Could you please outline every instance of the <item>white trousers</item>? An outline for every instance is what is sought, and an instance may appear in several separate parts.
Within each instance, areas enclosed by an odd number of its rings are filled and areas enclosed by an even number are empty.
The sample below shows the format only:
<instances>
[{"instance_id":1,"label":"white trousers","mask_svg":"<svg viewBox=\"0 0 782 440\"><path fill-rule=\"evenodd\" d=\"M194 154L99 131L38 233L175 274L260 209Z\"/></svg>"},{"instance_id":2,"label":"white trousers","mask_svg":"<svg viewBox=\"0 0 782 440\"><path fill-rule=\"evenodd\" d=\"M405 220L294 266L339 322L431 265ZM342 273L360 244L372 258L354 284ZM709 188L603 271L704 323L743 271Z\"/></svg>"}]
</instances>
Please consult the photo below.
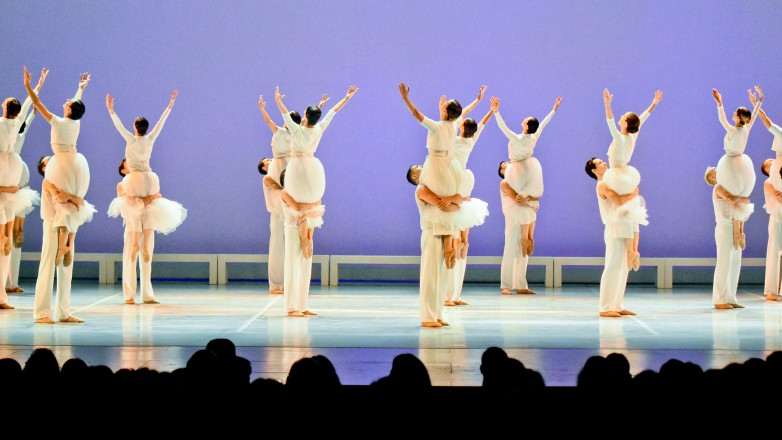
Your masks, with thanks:
<instances>
[{"instance_id":1,"label":"white trousers","mask_svg":"<svg viewBox=\"0 0 782 440\"><path fill-rule=\"evenodd\" d=\"M8 278L11 261L11 255L3 255L0 251L0 279L6 280ZM8 302L8 297L7 293L5 289L5 284L3 284L0 289L0 304L4 304Z\"/></svg>"},{"instance_id":2,"label":"white trousers","mask_svg":"<svg viewBox=\"0 0 782 440\"><path fill-rule=\"evenodd\" d=\"M765 274L765 282L764 293L769 294L769 293L777 295L780 294L780 261L782 250L782 222L777 221L776 216L769 216L768 235Z\"/></svg>"},{"instance_id":3,"label":"white trousers","mask_svg":"<svg viewBox=\"0 0 782 440\"><path fill-rule=\"evenodd\" d=\"M34 312L34 320L46 317L52 317L52 305L55 271L55 260L58 247L58 233L53 221L43 220L42 248L35 291ZM56 269L57 289L56 300L53 319L58 320L70 318L70 300L73 265L66 267L61 264ZM75 257L75 243L71 251Z\"/></svg>"},{"instance_id":4,"label":"white trousers","mask_svg":"<svg viewBox=\"0 0 782 440\"><path fill-rule=\"evenodd\" d=\"M466 268L466 259L457 259L453 268L446 271L447 282L446 287L445 301L456 301L460 300Z\"/></svg>"},{"instance_id":5,"label":"white trousers","mask_svg":"<svg viewBox=\"0 0 782 440\"><path fill-rule=\"evenodd\" d=\"M501 289L505 288L517 290L528 289L528 285L526 277L529 257L522 254L520 225L514 225L512 220L506 217L505 222L505 238L501 268Z\"/></svg>"},{"instance_id":6,"label":"white trousers","mask_svg":"<svg viewBox=\"0 0 782 440\"><path fill-rule=\"evenodd\" d=\"M154 292L151 281L151 257L149 262L144 262L143 257L143 232L137 232L137 243L139 247L139 251L135 257L138 262L133 263L132 246L132 231L126 228L124 234L123 260L122 263L122 284L125 300L135 300L136 293L138 285L137 270L137 265L139 266L139 270L141 286L141 295L142 301L150 301L155 300ZM153 256L154 250L154 245L155 235L153 232L150 238L150 252Z\"/></svg>"},{"instance_id":7,"label":"white trousers","mask_svg":"<svg viewBox=\"0 0 782 440\"><path fill-rule=\"evenodd\" d=\"M14 288L19 287L18 284L20 266L21 258L21 249L14 246L12 246L12 250L10 256L10 265L8 273L7 281L5 285L6 288Z\"/></svg>"},{"instance_id":8,"label":"white trousers","mask_svg":"<svg viewBox=\"0 0 782 440\"><path fill-rule=\"evenodd\" d=\"M600 312L619 312L624 309L622 303L625 292L629 270L627 262L627 256L624 238L617 237L614 231L614 227L609 224L604 229L604 240L606 249L604 270L601 277L600 286Z\"/></svg>"},{"instance_id":9,"label":"white trousers","mask_svg":"<svg viewBox=\"0 0 782 440\"><path fill-rule=\"evenodd\" d=\"M448 276L443 254L442 236L434 236L430 227L421 231L421 257L419 281L419 301L420 317L422 322L434 322L443 318L445 295L445 291L448 283L447 276Z\"/></svg>"},{"instance_id":10,"label":"white trousers","mask_svg":"<svg viewBox=\"0 0 782 440\"><path fill-rule=\"evenodd\" d=\"M270 290L284 290L285 240L285 222L284 214L281 208L274 212L270 212L270 235L268 257L268 279Z\"/></svg>"},{"instance_id":11,"label":"white trousers","mask_svg":"<svg viewBox=\"0 0 782 440\"><path fill-rule=\"evenodd\" d=\"M287 312L303 312L309 310L308 305L308 297L310 288L312 265L312 258L306 258L302 254L299 231L298 227L286 225L284 229L284 241L285 245L284 254L284 293Z\"/></svg>"},{"instance_id":12,"label":"white trousers","mask_svg":"<svg viewBox=\"0 0 782 440\"><path fill-rule=\"evenodd\" d=\"M737 289L741 266L742 251L740 248L736 249L733 244L733 227L732 222L722 222L715 225L715 239L717 251L717 259L713 281L713 300L714 304L737 304Z\"/></svg>"}]
</instances>

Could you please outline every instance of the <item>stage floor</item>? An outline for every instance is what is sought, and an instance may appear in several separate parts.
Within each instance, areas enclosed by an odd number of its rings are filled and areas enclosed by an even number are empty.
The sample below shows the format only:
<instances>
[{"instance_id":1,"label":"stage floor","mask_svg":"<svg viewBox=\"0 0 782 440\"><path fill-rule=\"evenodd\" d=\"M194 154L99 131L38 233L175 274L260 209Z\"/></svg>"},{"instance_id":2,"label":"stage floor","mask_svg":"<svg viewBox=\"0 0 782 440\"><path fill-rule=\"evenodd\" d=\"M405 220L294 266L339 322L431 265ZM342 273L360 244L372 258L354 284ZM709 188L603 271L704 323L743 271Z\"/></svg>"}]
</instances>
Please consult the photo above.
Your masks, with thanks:
<instances>
[{"instance_id":1,"label":"stage floor","mask_svg":"<svg viewBox=\"0 0 782 440\"><path fill-rule=\"evenodd\" d=\"M573 386L588 356L620 352L628 357L633 375L645 369L657 369L670 358L693 362L704 368L719 368L754 357L764 358L772 352L782 350L782 302L765 301L760 284L740 287L738 298L746 309L714 310L709 285L685 285L666 290L644 285L630 285L623 305L639 315L616 318L598 317L598 285L567 285L559 289L531 285L538 295L500 295L498 284L466 284L462 297L470 306L446 307L447 328L422 328L418 314L418 288L416 284L343 284L331 287L311 286L310 308L320 314L313 318L286 317L283 295L269 295L266 283L231 283L224 285L177 282L156 282L155 289L160 305L125 305L120 285L102 285L91 282L73 282L72 313L87 321L82 324L35 324L33 318L34 280L23 280L24 293L8 295L16 310L0 310L0 358L11 357L23 364L35 347L51 347L61 364L71 357L83 358L90 365L107 365L113 370L145 367L167 372L184 366L191 355L213 338L228 338L236 344L238 354L252 361L252 379L261 377L285 380L291 364L302 357L323 354L333 361L343 385L366 385L387 374L397 353L413 353L425 363L435 386L480 386L482 379L479 368L482 353L488 346L499 346L530 368L540 371L549 386Z\"/></svg>"}]
</instances>

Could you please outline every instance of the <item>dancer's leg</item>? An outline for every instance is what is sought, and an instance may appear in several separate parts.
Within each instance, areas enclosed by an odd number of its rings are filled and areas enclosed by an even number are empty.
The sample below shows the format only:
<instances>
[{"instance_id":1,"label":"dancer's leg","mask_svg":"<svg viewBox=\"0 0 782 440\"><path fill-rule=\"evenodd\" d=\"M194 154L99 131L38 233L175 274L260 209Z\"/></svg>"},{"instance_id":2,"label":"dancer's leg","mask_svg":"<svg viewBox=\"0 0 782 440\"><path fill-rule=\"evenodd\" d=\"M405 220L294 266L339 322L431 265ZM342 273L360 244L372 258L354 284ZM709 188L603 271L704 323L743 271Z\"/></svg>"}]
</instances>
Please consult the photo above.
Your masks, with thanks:
<instances>
[{"instance_id":1,"label":"dancer's leg","mask_svg":"<svg viewBox=\"0 0 782 440\"><path fill-rule=\"evenodd\" d=\"M152 253L151 248L151 242L154 231L153 229L143 229L143 258L144 262L150 262Z\"/></svg>"},{"instance_id":2,"label":"dancer's leg","mask_svg":"<svg viewBox=\"0 0 782 440\"><path fill-rule=\"evenodd\" d=\"M58 247L55 259L55 267L59 266L62 262L64 256L67 251L68 231L66 227L62 226L57 226Z\"/></svg>"},{"instance_id":3,"label":"dancer's leg","mask_svg":"<svg viewBox=\"0 0 782 440\"><path fill-rule=\"evenodd\" d=\"M13 227L13 243L15 248L21 248L24 242L24 229L25 217L15 217Z\"/></svg>"}]
</instances>

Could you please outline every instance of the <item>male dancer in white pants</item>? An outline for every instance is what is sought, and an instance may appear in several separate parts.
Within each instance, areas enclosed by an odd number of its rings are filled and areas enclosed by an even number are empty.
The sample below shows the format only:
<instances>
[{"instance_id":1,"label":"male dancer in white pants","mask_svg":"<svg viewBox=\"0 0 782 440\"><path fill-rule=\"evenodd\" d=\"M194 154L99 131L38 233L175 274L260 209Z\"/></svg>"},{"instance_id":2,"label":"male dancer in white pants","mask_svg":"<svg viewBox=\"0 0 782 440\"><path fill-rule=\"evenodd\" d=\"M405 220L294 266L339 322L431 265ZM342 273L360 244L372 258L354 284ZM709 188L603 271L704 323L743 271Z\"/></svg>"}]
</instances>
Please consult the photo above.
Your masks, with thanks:
<instances>
[{"instance_id":1,"label":"male dancer in white pants","mask_svg":"<svg viewBox=\"0 0 782 440\"><path fill-rule=\"evenodd\" d=\"M597 158L592 158L587 161L585 168L587 174L598 181L596 191L601 219L604 225L605 259L605 264L600 283L600 309L599 316L604 317L620 317L624 315L635 315L637 314L624 308L622 304L626 286L629 269L626 256L625 238L632 238L639 225L629 221L616 220L613 215L617 207L638 195L638 190L626 195L620 195L610 189L603 181L603 176L608 168L607 163Z\"/></svg>"},{"instance_id":2,"label":"male dancer in white pants","mask_svg":"<svg viewBox=\"0 0 782 440\"><path fill-rule=\"evenodd\" d=\"M712 194L712 199L715 215L715 239L717 251L717 259L713 281L713 302L716 309L722 309L745 308L737 302L737 289L741 266L742 250L740 246L735 246L733 239L733 221L730 215L728 203L749 203L748 198L733 196L717 184L716 167L708 167L704 177L707 183L713 187Z\"/></svg>"},{"instance_id":3,"label":"male dancer in white pants","mask_svg":"<svg viewBox=\"0 0 782 440\"><path fill-rule=\"evenodd\" d=\"M774 159L766 159L760 169L768 178L764 183L765 206L769 216L767 251L766 257L764 290L766 299L772 301L779 301L780 283L780 260L782 256L782 214L782 210L778 209L782 206L782 193L776 189L772 181L776 180L782 183L782 158L778 157ZM771 178L771 173L774 173L774 179Z\"/></svg>"},{"instance_id":4,"label":"male dancer in white pants","mask_svg":"<svg viewBox=\"0 0 782 440\"><path fill-rule=\"evenodd\" d=\"M423 215L425 204L438 205L439 197L424 186L419 184L419 179L422 169L422 165L413 165L407 170L407 181L416 186L415 199L421 218L420 224L421 230L421 256L419 282L419 307L422 326L436 328L450 325L444 319L444 302L449 284L449 279L453 278L453 268L449 270L446 266L443 250L443 238L459 232L455 230L449 232L439 227L436 236L432 224L424 220ZM448 209L458 209L458 206L451 204Z\"/></svg>"},{"instance_id":5,"label":"male dancer in white pants","mask_svg":"<svg viewBox=\"0 0 782 440\"><path fill-rule=\"evenodd\" d=\"M500 165L498 171L499 175L502 179L500 186L500 190L502 210L505 217L505 237L501 269L501 294L510 295L514 289L519 294L533 294L537 293L529 289L526 277L529 257L522 252L521 227L514 217L518 212L519 207L533 211L532 218L534 222L538 204L529 202L537 202L538 198L527 197L526 201L520 202L517 194L509 183L504 180L505 170L509 162L504 160Z\"/></svg>"},{"instance_id":6,"label":"male dancer in white pants","mask_svg":"<svg viewBox=\"0 0 782 440\"><path fill-rule=\"evenodd\" d=\"M761 168L764 174L769 177L764 184L765 205L769 215L768 236L764 290L766 300L775 301L780 300L780 259L782 255L782 208L782 193L777 188L782 189L782 127L773 123L761 107L759 114L761 120L774 137L771 150L775 152L775 158L766 160Z\"/></svg>"},{"instance_id":7,"label":"male dancer in white pants","mask_svg":"<svg viewBox=\"0 0 782 440\"><path fill-rule=\"evenodd\" d=\"M282 188L279 184L272 176L268 175L269 169L272 159L266 158L262 158L258 165L258 170L263 176L263 192L267 211L270 215L270 233L268 257L268 274L269 292L272 294L284 294L285 232L285 217L280 199L280 192ZM274 136L277 136L278 131Z\"/></svg>"},{"instance_id":8,"label":"male dancer in white pants","mask_svg":"<svg viewBox=\"0 0 782 440\"><path fill-rule=\"evenodd\" d=\"M152 264L152 260L151 256L154 255L154 247L155 233L148 238L148 248L150 257L147 261L140 255L145 246L143 234L134 233L126 227L124 233L123 259L122 272L122 286L126 304L130 305L135 304L135 298L137 291L139 280L141 284L140 288L141 298L144 304L160 304L155 296L151 281ZM132 254L134 234L137 240L136 255ZM137 279L137 263L139 267L139 276Z\"/></svg>"}]
</instances>

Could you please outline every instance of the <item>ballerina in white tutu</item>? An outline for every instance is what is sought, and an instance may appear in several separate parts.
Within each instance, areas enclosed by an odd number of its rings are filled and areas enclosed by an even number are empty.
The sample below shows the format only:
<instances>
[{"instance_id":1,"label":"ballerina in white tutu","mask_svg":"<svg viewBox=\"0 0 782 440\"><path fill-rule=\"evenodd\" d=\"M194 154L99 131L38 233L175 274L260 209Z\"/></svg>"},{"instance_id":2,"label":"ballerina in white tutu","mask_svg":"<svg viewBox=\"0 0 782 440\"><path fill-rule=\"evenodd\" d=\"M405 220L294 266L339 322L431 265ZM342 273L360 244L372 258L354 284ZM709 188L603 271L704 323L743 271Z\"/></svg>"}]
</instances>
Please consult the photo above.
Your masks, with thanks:
<instances>
[{"instance_id":1,"label":"ballerina in white tutu","mask_svg":"<svg viewBox=\"0 0 782 440\"><path fill-rule=\"evenodd\" d=\"M609 189L620 195L630 195L637 189L640 182L640 175L636 168L629 164L633 154L640 129L662 98L662 91L657 90L651 104L640 116L633 112L624 113L618 122L618 130L611 107L613 96L608 90L604 88L603 95L607 123L612 136L612 141L608 150L609 167L602 179ZM638 196L619 206L615 211L616 215L628 217L632 221L640 225L648 225L648 217L643 197ZM625 239L628 266L637 271L640 266L640 254L638 247L641 232L635 231L632 239Z\"/></svg>"},{"instance_id":2,"label":"ballerina in white tutu","mask_svg":"<svg viewBox=\"0 0 782 440\"><path fill-rule=\"evenodd\" d=\"M114 110L115 99L109 94L106 95L106 105L114 126L126 142L124 163L129 171L122 179L122 191L127 198L114 199L120 204L125 201L132 205L132 200L145 198L160 193L159 176L150 168L150 160L154 145L172 109L178 94L178 90L173 90L169 103L158 121L150 132L148 120L141 115L134 120L134 133L129 133ZM143 220L139 211L138 216L122 216L128 224L133 245L130 255L138 256L138 235L143 233L142 252L144 262L151 261L151 236L156 231L167 234L176 229L186 218L186 210L177 202L160 197L143 206ZM131 206L121 207L116 205L109 210L109 215L115 217L123 211L127 213Z\"/></svg>"},{"instance_id":3,"label":"ballerina in white tutu","mask_svg":"<svg viewBox=\"0 0 782 440\"><path fill-rule=\"evenodd\" d=\"M58 248L55 259L55 267L61 263L66 266L71 265L76 234L80 226L91 221L96 210L92 204L84 200L90 181L89 165L85 157L77 151L77 141L80 130L80 121L86 109L82 99L83 93L90 80L90 75L86 73L80 75L78 88L73 98L68 100L63 106L63 117L53 115L40 100L36 92L30 85L31 74L24 67L24 85L39 114L51 125L51 146L54 154L49 158L45 168L44 190L52 195L54 213L54 224L58 232Z\"/></svg>"},{"instance_id":4,"label":"ballerina in white tutu","mask_svg":"<svg viewBox=\"0 0 782 440\"><path fill-rule=\"evenodd\" d=\"M738 107L734 113L732 118L734 125L728 123L725 113L721 95L717 89L712 89L712 94L717 104L718 116L720 122L726 132L723 143L725 153L718 162L716 170L716 182L729 193L739 197L749 197L755 185L756 175L752 161L748 155L744 154L748 139L748 135L761 108L763 94L760 86L755 86L757 98L751 89L747 90L748 96L754 107L751 113L746 107ZM754 211L754 203L731 204L730 218L733 222L733 235L734 247L744 249L746 245L746 239L744 233L744 223Z\"/></svg>"},{"instance_id":5,"label":"ballerina in white tutu","mask_svg":"<svg viewBox=\"0 0 782 440\"><path fill-rule=\"evenodd\" d=\"M305 112L305 116L298 125L294 122L289 111L283 102L284 95L280 93L279 86L275 90L275 100L291 135L291 157L286 167L286 180L285 191L295 202L303 204L311 204L321 201L325 192L325 171L320 160L314 155L318 147L323 134L333 118L355 94L359 90L357 86L351 84L344 98L331 108L321 120L322 112L320 106L329 98L326 94L319 105L309 105ZM307 258L311 257L313 253L313 243L311 238L314 234L314 228L322 225L322 216L311 216L304 212L308 224L307 243L302 245L302 251ZM318 205L317 210L325 209L324 205Z\"/></svg>"},{"instance_id":6,"label":"ballerina in white tutu","mask_svg":"<svg viewBox=\"0 0 782 440\"><path fill-rule=\"evenodd\" d=\"M533 155L538 140L543 130L551 120L561 103L563 98L558 97L548 115L540 122L534 116L530 116L521 121L522 133L516 134L508 128L499 111L500 100L497 99L496 121L499 127L509 140L508 147L509 163L506 168L504 179L520 199L532 198L538 201L543 193L543 181L542 168L539 161ZM521 229L521 251L523 256L533 255L534 249L534 233L536 221L528 215L513 216L514 221L518 221ZM529 213L528 208L522 211Z\"/></svg>"},{"instance_id":7,"label":"ballerina in white tutu","mask_svg":"<svg viewBox=\"0 0 782 440\"><path fill-rule=\"evenodd\" d=\"M428 153L420 173L420 184L439 198L440 202L439 206L426 204L423 214L427 221L433 224L433 234L446 236L443 248L446 267L450 269L455 265L457 256L462 247L460 231L483 223L488 213L487 203L479 200L474 202L458 193L461 187L464 173L461 165L454 155L457 128L462 124L463 119L482 99L486 89L485 85L480 88L476 99L464 109L456 99L447 100L445 96L441 96L439 103L439 120L435 121L425 116L412 102L409 97L410 89L405 83L400 83L399 88L400 94L408 109L416 120L428 130L426 145ZM457 204L459 209L443 209L450 204Z\"/></svg>"}]
</instances>

